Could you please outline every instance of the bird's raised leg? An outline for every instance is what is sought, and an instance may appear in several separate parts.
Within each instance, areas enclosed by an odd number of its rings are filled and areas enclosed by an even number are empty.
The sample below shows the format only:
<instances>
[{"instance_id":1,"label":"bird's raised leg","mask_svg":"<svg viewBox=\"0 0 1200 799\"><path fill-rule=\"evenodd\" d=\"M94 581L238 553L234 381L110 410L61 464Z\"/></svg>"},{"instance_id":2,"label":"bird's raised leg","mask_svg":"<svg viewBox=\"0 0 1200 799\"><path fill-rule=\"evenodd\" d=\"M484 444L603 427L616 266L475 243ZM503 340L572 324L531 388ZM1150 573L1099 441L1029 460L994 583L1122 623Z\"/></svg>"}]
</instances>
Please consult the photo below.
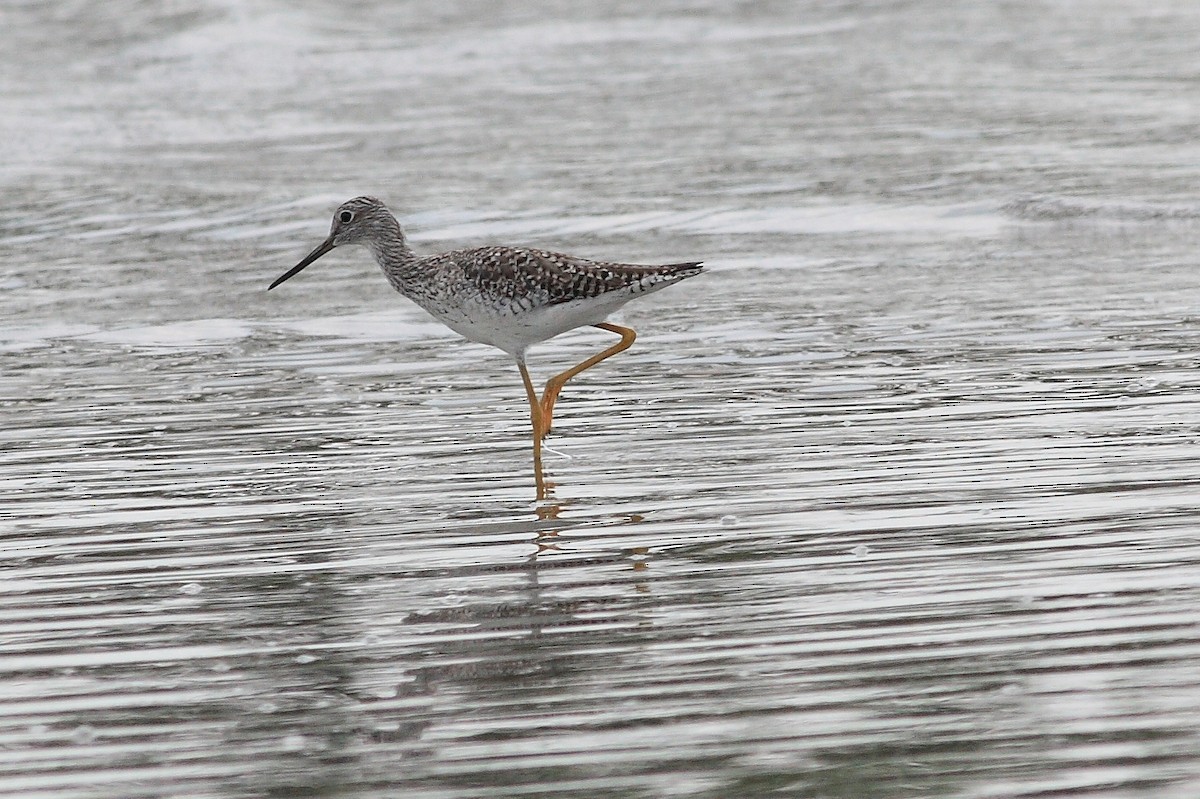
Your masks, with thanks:
<instances>
[{"instance_id":1,"label":"bird's raised leg","mask_svg":"<svg viewBox=\"0 0 1200 799\"><path fill-rule=\"evenodd\" d=\"M534 470L538 501L546 498L546 490L541 461L541 441L543 436L541 432L543 425L541 406L524 360L518 359L517 364L522 377L531 412Z\"/></svg>"},{"instance_id":2,"label":"bird's raised leg","mask_svg":"<svg viewBox=\"0 0 1200 799\"><path fill-rule=\"evenodd\" d=\"M629 348L636 340L636 333L632 329L608 323L600 323L593 326L621 335L621 341L571 368L553 377L547 383L541 401L541 417L540 438L548 434L551 428L553 407L562 388L570 379L604 360Z\"/></svg>"}]
</instances>

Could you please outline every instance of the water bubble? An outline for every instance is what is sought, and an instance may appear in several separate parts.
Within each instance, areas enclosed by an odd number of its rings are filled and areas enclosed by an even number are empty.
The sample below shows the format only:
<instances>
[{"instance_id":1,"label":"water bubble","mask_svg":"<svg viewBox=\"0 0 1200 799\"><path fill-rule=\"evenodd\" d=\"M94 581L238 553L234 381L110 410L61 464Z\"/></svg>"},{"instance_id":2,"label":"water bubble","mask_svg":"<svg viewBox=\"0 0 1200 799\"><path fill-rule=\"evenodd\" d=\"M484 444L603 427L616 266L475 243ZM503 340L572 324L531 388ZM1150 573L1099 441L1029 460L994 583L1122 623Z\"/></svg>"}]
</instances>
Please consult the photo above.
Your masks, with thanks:
<instances>
[{"instance_id":1,"label":"water bubble","mask_svg":"<svg viewBox=\"0 0 1200 799\"><path fill-rule=\"evenodd\" d=\"M294 752L303 750L307 745L307 739L304 735L298 734L290 734L281 739L281 746L284 751Z\"/></svg>"},{"instance_id":2,"label":"water bubble","mask_svg":"<svg viewBox=\"0 0 1200 799\"><path fill-rule=\"evenodd\" d=\"M72 741L78 744L86 744L95 741L97 737L97 732L94 727L84 724L78 726L72 731L71 736Z\"/></svg>"}]
</instances>

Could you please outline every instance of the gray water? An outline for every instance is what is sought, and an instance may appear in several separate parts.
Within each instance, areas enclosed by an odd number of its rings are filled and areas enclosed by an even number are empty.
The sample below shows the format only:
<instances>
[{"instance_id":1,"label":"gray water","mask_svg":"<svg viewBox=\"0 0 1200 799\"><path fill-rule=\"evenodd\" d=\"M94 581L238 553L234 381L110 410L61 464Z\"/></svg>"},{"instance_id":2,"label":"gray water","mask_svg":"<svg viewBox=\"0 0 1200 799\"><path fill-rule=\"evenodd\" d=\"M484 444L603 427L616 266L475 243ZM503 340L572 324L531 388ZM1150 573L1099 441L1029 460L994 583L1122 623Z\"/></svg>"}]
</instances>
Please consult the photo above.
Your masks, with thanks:
<instances>
[{"instance_id":1,"label":"gray water","mask_svg":"<svg viewBox=\"0 0 1200 799\"><path fill-rule=\"evenodd\" d=\"M1194 797L1200 794L1200 229L1199 6L1180 2L507 3L119 2L8 2L0 12L0 536L0 793L24 797L970 797ZM554 496L535 501L524 395L515 368L500 352L458 340L388 288L364 251L338 251L272 293L263 289L325 236L336 203L363 192L381 195L400 215L418 251L503 242L642 263L705 259L709 273L627 307L618 319L640 331L634 348L577 379L562 395L545 465ZM612 342L606 333L578 331L540 347L530 365L543 378Z\"/></svg>"}]
</instances>

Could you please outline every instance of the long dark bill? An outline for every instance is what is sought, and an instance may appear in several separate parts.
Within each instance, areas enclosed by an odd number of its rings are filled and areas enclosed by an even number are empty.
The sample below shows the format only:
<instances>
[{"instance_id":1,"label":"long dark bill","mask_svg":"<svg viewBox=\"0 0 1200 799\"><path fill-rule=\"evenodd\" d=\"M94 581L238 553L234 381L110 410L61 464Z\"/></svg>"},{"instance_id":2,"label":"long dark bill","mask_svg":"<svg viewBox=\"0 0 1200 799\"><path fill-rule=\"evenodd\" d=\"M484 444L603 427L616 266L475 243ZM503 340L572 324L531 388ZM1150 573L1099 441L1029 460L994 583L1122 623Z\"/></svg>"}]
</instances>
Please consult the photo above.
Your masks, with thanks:
<instances>
[{"instance_id":1,"label":"long dark bill","mask_svg":"<svg viewBox=\"0 0 1200 799\"><path fill-rule=\"evenodd\" d=\"M268 291L272 289L294 276L335 247L332 236L319 245L295 266L277 279L268 287Z\"/></svg>"}]
</instances>

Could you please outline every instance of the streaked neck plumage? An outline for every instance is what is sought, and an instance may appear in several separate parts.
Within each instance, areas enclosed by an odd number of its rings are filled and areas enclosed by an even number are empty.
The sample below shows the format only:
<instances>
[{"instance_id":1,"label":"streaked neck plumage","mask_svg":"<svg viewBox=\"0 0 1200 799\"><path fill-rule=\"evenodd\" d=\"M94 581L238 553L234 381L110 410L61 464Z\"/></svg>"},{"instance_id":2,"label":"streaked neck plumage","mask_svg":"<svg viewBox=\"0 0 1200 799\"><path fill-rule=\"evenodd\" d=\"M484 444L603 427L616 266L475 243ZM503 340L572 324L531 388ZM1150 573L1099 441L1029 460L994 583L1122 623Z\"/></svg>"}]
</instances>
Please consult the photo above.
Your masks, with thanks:
<instances>
[{"instance_id":1,"label":"streaked neck plumage","mask_svg":"<svg viewBox=\"0 0 1200 799\"><path fill-rule=\"evenodd\" d=\"M372 235L361 241L371 252L390 283L398 291L409 296L419 292L419 288L422 284L417 266L418 260L407 243L406 238L397 220L389 214L387 218L379 222L372 231Z\"/></svg>"}]
</instances>

